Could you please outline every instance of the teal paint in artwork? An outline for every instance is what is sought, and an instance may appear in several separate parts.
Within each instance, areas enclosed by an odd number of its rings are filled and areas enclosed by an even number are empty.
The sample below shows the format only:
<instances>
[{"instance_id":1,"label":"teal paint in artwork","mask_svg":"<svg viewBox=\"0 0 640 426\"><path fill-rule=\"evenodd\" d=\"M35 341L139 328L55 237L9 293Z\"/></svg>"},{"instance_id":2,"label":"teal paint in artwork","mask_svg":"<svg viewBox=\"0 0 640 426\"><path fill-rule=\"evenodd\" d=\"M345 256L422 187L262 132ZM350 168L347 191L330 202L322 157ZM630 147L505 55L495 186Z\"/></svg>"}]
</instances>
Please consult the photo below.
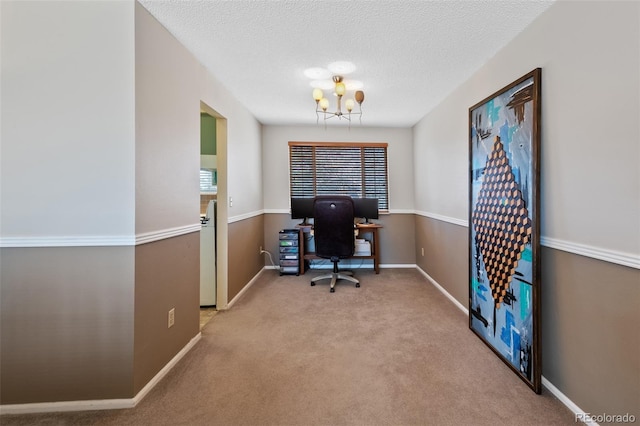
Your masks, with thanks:
<instances>
[{"instance_id":1,"label":"teal paint in artwork","mask_svg":"<svg viewBox=\"0 0 640 426\"><path fill-rule=\"evenodd\" d=\"M523 252L522 251L521 259L525 261L531 262L532 260L532 252L530 248L528 247L527 246Z\"/></svg>"},{"instance_id":2,"label":"teal paint in artwork","mask_svg":"<svg viewBox=\"0 0 640 426\"><path fill-rule=\"evenodd\" d=\"M531 300L532 302L531 293L531 286L528 284L520 282L520 317L523 321L531 312Z\"/></svg>"},{"instance_id":3,"label":"teal paint in artwork","mask_svg":"<svg viewBox=\"0 0 640 426\"><path fill-rule=\"evenodd\" d=\"M487 302L487 298L483 294L488 291L488 288L483 285L474 277L473 277L471 283L472 281L472 289L474 294L481 299Z\"/></svg>"},{"instance_id":4,"label":"teal paint in artwork","mask_svg":"<svg viewBox=\"0 0 640 426\"><path fill-rule=\"evenodd\" d=\"M494 106L494 101L492 98L487 104L487 111L489 116L492 123L496 123L499 119L499 112L501 108L500 106Z\"/></svg>"}]
</instances>

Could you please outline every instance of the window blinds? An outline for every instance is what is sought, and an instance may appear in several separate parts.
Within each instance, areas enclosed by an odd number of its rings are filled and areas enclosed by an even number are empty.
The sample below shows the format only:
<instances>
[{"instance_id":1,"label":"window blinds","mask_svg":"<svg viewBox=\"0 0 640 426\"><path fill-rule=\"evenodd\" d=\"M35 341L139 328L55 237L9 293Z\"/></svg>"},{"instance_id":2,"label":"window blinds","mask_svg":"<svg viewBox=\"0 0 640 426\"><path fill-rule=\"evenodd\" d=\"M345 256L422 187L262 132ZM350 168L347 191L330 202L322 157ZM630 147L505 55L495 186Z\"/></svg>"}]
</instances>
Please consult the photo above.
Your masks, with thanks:
<instances>
[{"instance_id":1,"label":"window blinds","mask_svg":"<svg viewBox=\"0 0 640 426\"><path fill-rule=\"evenodd\" d=\"M200 192L211 192L216 190L216 182L213 169L204 169L200 168Z\"/></svg>"},{"instance_id":2,"label":"window blinds","mask_svg":"<svg viewBox=\"0 0 640 426\"><path fill-rule=\"evenodd\" d=\"M387 143L329 143L289 142L290 158L290 179L291 197L313 197L317 195L346 195L356 198L378 198L380 210L388 210Z\"/></svg>"}]
</instances>

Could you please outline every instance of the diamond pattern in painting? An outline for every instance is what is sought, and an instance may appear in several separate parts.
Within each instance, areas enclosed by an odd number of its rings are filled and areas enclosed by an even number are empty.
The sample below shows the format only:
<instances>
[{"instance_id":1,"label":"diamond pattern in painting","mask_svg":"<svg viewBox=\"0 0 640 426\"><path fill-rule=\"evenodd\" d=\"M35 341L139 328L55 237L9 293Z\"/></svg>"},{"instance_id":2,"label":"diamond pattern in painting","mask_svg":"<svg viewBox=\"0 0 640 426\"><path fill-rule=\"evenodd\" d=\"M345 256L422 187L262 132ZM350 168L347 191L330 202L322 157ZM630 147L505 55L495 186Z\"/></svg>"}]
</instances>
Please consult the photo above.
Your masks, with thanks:
<instances>
[{"instance_id":1,"label":"diamond pattern in painting","mask_svg":"<svg viewBox=\"0 0 640 426\"><path fill-rule=\"evenodd\" d=\"M512 277L527 243L531 240L531 223L526 206L505 152L500 137L496 137L490 158L486 165L485 175L472 216L472 220L475 232L476 244L484 262L495 306L498 309L510 287Z\"/></svg>"}]
</instances>

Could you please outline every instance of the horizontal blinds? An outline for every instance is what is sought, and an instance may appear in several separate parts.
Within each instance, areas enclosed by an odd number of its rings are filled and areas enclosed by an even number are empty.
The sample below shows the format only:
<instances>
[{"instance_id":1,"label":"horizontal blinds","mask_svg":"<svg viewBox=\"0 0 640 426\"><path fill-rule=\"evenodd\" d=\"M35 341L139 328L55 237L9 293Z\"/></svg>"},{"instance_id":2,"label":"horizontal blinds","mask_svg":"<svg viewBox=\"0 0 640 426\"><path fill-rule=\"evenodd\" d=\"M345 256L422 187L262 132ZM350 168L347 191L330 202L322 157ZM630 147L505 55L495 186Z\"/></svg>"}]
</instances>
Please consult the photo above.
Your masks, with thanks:
<instances>
[{"instance_id":1,"label":"horizontal blinds","mask_svg":"<svg viewBox=\"0 0 640 426\"><path fill-rule=\"evenodd\" d=\"M291 197L311 198L315 196L315 176L314 151L313 147L298 146L294 149L290 147L290 165Z\"/></svg>"},{"instance_id":2,"label":"horizontal blinds","mask_svg":"<svg viewBox=\"0 0 640 426\"><path fill-rule=\"evenodd\" d=\"M216 190L215 186L216 184L214 178L214 174L213 170L209 169L200 169L200 192L206 192Z\"/></svg>"},{"instance_id":3,"label":"horizontal blinds","mask_svg":"<svg viewBox=\"0 0 640 426\"><path fill-rule=\"evenodd\" d=\"M313 197L317 195L346 195L357 198L378 198L380 210L388 210L387 165L387 144L309 143L290 143L290 177L291 197Z\"/></svg>"},{"instance_id":4,"label":"horizontal blinds","mask_svg":"<svg viewBox=\"0 0 640 426\"><path fill-rule=\"evenodd\" d=\"M363 192L365 198L378 198L379 202L379 209L388 210L387 167L387 156L386 149L365 147L363 150L363 170L364 174L363 181Z\"/></svg>"}]
</instances>

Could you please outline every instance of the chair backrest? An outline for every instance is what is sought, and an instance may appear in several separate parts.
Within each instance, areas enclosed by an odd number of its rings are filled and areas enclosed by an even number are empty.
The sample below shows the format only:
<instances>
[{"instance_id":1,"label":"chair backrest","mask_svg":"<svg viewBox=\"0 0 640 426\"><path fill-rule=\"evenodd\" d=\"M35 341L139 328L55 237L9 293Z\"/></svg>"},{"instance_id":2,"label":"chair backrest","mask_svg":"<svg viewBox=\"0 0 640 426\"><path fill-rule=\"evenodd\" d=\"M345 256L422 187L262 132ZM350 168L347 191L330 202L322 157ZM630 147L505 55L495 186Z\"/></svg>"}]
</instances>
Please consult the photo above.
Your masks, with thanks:
<instances>
[{"instance_id":1,"label":"chair backrest","mask_svg":"<svg viewBox=\"0 0 640 426\"><path fill-rule=\"evenodd\" d=\"M314 200L314 234L316 255L325 258L337 257L342 258L347 258L353 256L355 249L354 222L354 203L351 197L347 196L317 196Z\"/></svg>"}]
</instances>

